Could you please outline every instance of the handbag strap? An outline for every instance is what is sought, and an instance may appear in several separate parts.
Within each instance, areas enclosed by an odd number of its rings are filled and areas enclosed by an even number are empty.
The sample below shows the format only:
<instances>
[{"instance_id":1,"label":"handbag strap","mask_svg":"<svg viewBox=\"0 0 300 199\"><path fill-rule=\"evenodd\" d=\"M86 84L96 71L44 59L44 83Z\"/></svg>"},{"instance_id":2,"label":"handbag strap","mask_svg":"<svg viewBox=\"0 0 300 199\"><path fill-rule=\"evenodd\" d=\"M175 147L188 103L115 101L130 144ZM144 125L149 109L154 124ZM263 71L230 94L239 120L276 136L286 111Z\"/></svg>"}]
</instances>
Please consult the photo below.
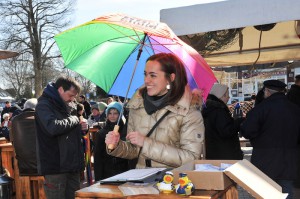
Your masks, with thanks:
<instances>
[{"instance_id":1,"label":"handbag strap","mask_svg":"<svg viewBox=\"0 0 300 199\"><path fill-rule=\"evenodd\" d=\"M155 124L151 129L146 136L146 137L150 137L153 132L155 129L159 124L170 112L169 109Z\"/></svg>"},{"instance_id":2,"label":"handbag strap","mask_svg":"<svg viewBox=\"0 0 300 199\"><path fill-rule=\"evenodd\" d=\"M150 137L150 136L153 132L155 129L159 124L170 112L170 110L168 110L155 124L147 134L146 137ZM137 158L139 158L140 154L142 150L142 147L141 147L138 154Z\"/></svg>"}]
</instances>

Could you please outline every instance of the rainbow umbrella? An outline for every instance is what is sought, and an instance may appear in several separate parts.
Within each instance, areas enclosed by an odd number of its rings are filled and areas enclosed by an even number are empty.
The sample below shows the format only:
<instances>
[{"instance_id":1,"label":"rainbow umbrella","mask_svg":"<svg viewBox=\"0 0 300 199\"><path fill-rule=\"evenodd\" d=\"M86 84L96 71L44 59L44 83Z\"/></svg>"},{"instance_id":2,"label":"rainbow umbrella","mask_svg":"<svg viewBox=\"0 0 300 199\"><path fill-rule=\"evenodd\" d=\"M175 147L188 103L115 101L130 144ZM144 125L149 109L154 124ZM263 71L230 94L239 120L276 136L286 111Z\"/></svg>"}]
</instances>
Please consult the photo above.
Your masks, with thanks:
<instances>
[{"instance_id":1,"label":"rainbow umbrella","mask_svg":"<svg viewBox=\"0 0 300 199\"><path fill-rule=\"evenodd\" d=\"M144 72L144 68L146 60L151 55L163 52L176 54L183 62L188 76L189 85L192 89L197 88L202 90L205 99L216 79L212 71L208 65L198 52L178 38L168 26L164 23L157 22L133 17L122 14L112 14L97 18L91 21L63 32L55 36L56 42L60 50L65 63L66 67L80 74L93 82L109 94L127 97L131 97L138 88L143 85Z\"/></svg>"}]
</instances>

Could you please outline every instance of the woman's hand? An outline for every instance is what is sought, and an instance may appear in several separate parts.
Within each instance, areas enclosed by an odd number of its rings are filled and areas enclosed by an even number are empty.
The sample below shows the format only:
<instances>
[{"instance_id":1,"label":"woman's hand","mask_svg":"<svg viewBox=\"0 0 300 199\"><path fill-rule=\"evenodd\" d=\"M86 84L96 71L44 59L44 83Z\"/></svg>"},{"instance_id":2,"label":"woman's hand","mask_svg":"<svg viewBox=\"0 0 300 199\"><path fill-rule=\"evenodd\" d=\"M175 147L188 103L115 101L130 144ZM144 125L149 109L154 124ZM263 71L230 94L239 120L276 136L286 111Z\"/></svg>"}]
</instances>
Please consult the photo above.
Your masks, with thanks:
<instances>
[{"instance_id":1,"label":"woman's hand","mask_svg":"<svg viewBox=\"0 0 300 199\"><path fill-rule=\"evenodd\" d=\"M138 132L131 132L127 134L126 139L131 142L131 143L136 145L140 147L142 147L144 144L145 136L141 134Z\"/></svg>"},{"instance_id":2,"label":"woman's hand","mask_svg":"<svg viewBox=\"0 0 300 199\"><path fill-rule=\"evenodd\" d=\"M110 131L106 136L105 141L106 145L110 145L114 146L113 149L115 149L120 139L120 134L116 132L112 131Z\"/></svg>"}]
</instances>

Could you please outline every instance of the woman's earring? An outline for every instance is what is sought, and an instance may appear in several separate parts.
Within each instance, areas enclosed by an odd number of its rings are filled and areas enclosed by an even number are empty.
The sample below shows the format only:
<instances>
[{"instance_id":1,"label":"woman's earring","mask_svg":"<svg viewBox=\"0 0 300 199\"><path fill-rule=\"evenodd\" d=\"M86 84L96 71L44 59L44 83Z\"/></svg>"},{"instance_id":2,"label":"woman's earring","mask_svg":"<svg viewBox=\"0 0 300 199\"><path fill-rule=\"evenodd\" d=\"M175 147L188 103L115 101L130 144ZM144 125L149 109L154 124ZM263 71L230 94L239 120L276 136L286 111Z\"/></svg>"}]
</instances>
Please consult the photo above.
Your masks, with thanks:
<instances>
[{"instance_id":1,"label":"woman's earring","mask_svg":"<svg viewBox=\"0 0 300 199\"><path fill-rule=\"evenodd\" d=\"M170 90L170 84L167 84L166 87L167 90Z\"/></svg>"}]
</instances>

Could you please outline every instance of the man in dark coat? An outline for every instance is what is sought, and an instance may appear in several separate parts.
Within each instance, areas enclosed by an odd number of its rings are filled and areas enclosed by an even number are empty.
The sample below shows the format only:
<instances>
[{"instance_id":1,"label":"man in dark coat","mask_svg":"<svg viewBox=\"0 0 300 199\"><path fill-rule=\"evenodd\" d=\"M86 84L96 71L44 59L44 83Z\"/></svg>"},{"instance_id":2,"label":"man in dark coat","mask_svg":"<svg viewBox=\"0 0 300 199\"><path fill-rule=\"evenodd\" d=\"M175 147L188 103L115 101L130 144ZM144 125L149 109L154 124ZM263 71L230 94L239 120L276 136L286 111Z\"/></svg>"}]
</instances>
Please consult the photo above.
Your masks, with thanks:
<instances>
[{"instance_id":1,"label":"man in dark coat","mask_svg":"<svg viewBox=\"0 0 300 199\"><path fill-rule=\"evenodd\" d=\"M48 199L67 198L75 198L75 191L80 189L80 172L84 170L84 154L81 140L82 136L82 131L87 131L87 123L85 119L80 120L76 115L76 105L74 101L75 98L80 91L80 85L72 78L59 77L55 83L49 83L43 92L42 96L38 99L38 103L36 107L37 148L38 168L39 173L45 177L45 192Z\"/></svg>"},{"instance_id":2,"label":"man in dark coat","mask_svg":"<svg viewBox=\"0 0 300 199\"><path fill-rule=\"evenodd\" d=\"M298 76L295 76L295 84L291 85L291 87L287 94L288 99L292 102L298 105L299 108L300 106L300 75L296 75ZM298 170L296 179L294 183L294 186L298 188L300 188L300 146L298 149L298 155L299 153L298 160Z\"/></svg>"},{"instance_id":3,"label":"man in dark coat","mask_svg":"<svg viewBox=\"0 0 300 199\"><path fill-rule=\"evenodd\" d=\"M80 95L79 100L80 103L84 105L84 118L88 119L91 114L91 106L89 102L85 100L87 99L85 97L84 95Z\"/></svg>"},{"instance_id":4,"label":"man in dark coat","mask_svg":"<svg viewBox=\"0 0 300 199\"><path fill-rule=\"evenodd\" d=\"M247 115L247 117L241 128L241 132L244 137L251 140L250 141L253 147L251 162L258 168L280 185L282 188L283 193L289 193L288 199L293 197L293 179L295 178L297 170L297 152L300 130L300 111L298 107L287 99L284 92L286 86L283 82L276 80L268 80L264 82L264 95L265 99L251 110Z\"/></svg>"},{"instance_id":5,"label":"man in dark coat","mask_svg":"<svg viewBox=\"0 0 300 199\"><path fill-rule=\"evenodd\" d=\"M226 102L227 103L229 99L229 93L227 85L218 84L214 84L209 94L205 105L202 110L205 128L205 139L206 155L206 159L225 160L225 159L234 160L232 159L238 160L243 159L243 153L240 147L240 144L238 134L241 122L243 121L243 118L238 118L234 119L231 115L230 111L227 106Z\"/></svg>"},{"instance_id":6,"label":"man in dark coat","mask_svg":"<svg viewBox=\"0 0 300 199\"><path fill-rule=\"evenodd\" d=\"M24 104L22 112L16 116L12 120L12 126L10 130L10 137L13 144L17 160L19 172L20 175L38 175L37 167L36 148L36 140L35 109L37 102L37 98L32 98L27 100Z\"/></svg>"},{"instance_id":7,"label":"man in dark coat","mask_svg":"<svg viewBox=\"0 0 300 199\"><path fill-rule=\"evenodd\" d=\"M300 107L300 75L296 75L298 76L295 76L295 84L291 85L291 87L287 94L288 99L292 102L296 104Z\"/></svg>"}]
</instances>

